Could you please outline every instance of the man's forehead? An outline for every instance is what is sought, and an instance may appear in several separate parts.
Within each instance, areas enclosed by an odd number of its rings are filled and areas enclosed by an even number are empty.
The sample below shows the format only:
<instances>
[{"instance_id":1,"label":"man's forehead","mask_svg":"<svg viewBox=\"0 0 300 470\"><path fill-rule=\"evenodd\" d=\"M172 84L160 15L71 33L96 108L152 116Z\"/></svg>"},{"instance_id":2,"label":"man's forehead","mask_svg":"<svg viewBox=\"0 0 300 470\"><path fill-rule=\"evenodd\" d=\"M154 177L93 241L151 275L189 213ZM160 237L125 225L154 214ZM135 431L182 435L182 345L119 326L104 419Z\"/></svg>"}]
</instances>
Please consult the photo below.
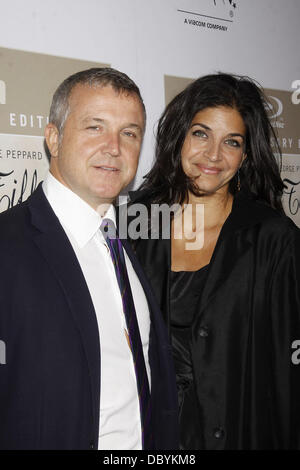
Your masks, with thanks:
<instances>
[{"instance_id":1,"label":"man's forehead","mask_svg":"<svg viewBox=\"0 0 300 470\"><path fill-rule=\"evenodd\" d=\"M136 104L136 109L141 112L143 123L143 128L145 124L145 116L143 106L139 98L135 92L130 92L126 90L115 90L110 84L103 85L91 86L87 84L76 84L70 93L69 102L69 115L77 111L79 107L81 112L82 110L81 118L85 120L91 118L97 117L97 112L105 111L110 98L124 100L130 100L130 102ZM92 107L94 111L90 111ZM129 112L130 107L128 109Z\"/></svg>"},{"instance_id":2,"label":"man's forehead","mask_svg":"<svg viewBox=\"0 0 300 470\"><path fill-rule=\"evenodd\" d=\"M70 106L74 102L80 101L89 97L95 97L99 96L99 98L110 97L122 100L124 99L128 99L138 102L142 107L142 104L139 98L135 92L131 92L127 90L119 90L115 89L112 85L108 84L101 84L95 85L83 84L79 83L74 86L70 93L69 100Z\"/></svg>"}]
</instances>

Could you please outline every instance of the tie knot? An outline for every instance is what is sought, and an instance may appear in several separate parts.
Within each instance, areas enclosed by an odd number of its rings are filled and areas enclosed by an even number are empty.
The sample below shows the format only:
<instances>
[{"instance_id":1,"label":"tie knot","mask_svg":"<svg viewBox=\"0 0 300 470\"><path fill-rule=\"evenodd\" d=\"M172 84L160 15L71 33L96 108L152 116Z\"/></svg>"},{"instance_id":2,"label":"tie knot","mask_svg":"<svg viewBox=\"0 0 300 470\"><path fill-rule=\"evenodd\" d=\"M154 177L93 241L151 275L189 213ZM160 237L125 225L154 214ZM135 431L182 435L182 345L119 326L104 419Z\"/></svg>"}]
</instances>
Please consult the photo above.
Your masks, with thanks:
<instances>
[{"instance_id":1,"label":"tie knot","mask_svg":"<svg viewBox=\"0 0 300 470\"><path fill-rule=\"evenodd\" d=\"M115 239L117 238L117 234L116 229L114 222L110 219L103 219L101 224L100 229L105 239L107 238L111 239Z\"/></svg>"}]
</instances>

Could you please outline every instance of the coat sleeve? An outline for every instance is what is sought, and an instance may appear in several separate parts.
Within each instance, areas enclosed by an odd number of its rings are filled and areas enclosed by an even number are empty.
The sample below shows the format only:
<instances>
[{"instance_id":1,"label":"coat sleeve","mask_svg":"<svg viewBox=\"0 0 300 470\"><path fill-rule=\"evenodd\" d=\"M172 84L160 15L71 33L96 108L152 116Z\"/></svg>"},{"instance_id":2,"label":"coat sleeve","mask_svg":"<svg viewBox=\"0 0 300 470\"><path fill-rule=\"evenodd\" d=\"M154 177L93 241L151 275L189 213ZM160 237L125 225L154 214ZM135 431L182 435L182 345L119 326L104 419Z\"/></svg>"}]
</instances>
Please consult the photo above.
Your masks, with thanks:
<instances>
[{"instance_id":1,"label":"coat sleeve","mask_svg":"<svg viewBox=\"0 0 300 470\"><path fill-rule=\"evenodd\" d=\"M282 234L281 247L278 253L278 261L272 276L270 296L271 344L270 370L271 376L271 392L270 397L273 403L273 432L275 448L284 449L300 449L300 230L294 226L289 226L289 230Z\"/></svg>"}]
</instances>

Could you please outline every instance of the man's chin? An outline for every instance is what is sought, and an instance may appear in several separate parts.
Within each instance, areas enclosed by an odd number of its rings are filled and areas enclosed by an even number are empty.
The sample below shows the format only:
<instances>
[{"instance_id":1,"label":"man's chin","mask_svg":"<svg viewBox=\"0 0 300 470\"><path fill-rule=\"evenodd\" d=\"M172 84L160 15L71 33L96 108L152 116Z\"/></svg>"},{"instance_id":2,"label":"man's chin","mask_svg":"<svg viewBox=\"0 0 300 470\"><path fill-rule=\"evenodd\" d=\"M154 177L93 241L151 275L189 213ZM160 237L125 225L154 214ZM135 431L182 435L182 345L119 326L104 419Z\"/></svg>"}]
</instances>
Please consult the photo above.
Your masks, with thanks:
<instances>
[{"instance_id":1,"label":"man's chin","mask_svg":"<svg viewBox=\"0 0 300 470\"><path fill-rule=\"evenodd\" d=\"M98 205L107 204L111 204L115 202L119 194L120 193L115 191L112 191L108 192L102 192L97 194L96 198L95 198Z\"/></svg>"}]
</instances>

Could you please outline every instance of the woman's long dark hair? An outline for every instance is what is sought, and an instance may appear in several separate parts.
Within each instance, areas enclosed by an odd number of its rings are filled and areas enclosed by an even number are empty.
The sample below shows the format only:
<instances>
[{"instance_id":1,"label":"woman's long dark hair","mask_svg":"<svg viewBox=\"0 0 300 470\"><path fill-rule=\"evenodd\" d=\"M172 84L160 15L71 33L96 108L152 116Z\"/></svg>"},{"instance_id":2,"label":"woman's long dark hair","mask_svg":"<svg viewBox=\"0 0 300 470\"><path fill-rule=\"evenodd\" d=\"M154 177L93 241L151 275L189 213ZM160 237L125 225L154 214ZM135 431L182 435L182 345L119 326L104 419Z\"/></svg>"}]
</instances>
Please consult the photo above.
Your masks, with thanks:
<instances>
[{"instance_id":1,"label":"woman's long dark hair","mask_svg":"<svg viewBox=\"0 0 300 470\"><path fill-rule=\"evenodd\" d=\"M193 119L196 113L207 108L225 106L235 108L242 116L246 129L245 152L247 156L239 172L241 189L245 188L249 190L258 198L283 213L281 199L284 186L280 176L279 165L273 153L276 153L281 163L281 152L273 129L267 114L267 102L262 90L250 78L220 73L202 77L193 82L168 104L158 123L155 162L140 188L147 191L152 202L156 203L181 204L187 200L189 191L196 195L200 195L193 181L185 175L181 163L181 152L184 141ZM229 190L233 195L236 191L237 183L236 176L230 181Z\"/></svg>"}]
</instances>

